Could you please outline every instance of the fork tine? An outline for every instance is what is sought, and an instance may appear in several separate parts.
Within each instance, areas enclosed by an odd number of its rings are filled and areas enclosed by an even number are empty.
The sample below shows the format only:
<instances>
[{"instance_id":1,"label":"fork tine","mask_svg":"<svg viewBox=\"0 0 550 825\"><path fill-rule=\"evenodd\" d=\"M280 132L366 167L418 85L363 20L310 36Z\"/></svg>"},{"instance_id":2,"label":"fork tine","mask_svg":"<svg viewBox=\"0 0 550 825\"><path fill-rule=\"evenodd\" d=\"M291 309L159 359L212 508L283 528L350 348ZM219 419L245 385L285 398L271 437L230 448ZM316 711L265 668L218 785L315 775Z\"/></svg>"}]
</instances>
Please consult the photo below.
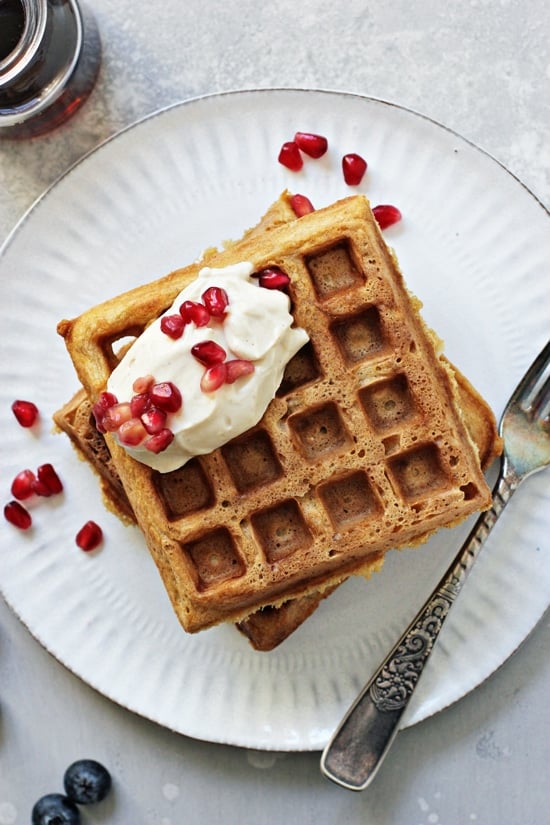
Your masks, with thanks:
<instances>
[{"instance_id":1,"label":"fork tine","mask_svg":"<svg viewBox=\"0 0 550 825\"><path fill-rule=\"evenodd\" d=\"M510 404L519 404L524 411L530 412L533 404L539 396L542 384L547 376L544 374L550 365L550 340L546 345L534 361L516 388L511 397Z\"/></svg>"},{"instance_id":2,"label":"fork tine","mask_svg":"<svg viewBox=\"0 0 550 825\"><path fill-rule=\"evenodd\" d=\"M548 424L550 423L550 375L549 375L544 385L538 394L538 398L535 407L534 413L541 419L543 423Z\"/></svg>"}]
</instances>

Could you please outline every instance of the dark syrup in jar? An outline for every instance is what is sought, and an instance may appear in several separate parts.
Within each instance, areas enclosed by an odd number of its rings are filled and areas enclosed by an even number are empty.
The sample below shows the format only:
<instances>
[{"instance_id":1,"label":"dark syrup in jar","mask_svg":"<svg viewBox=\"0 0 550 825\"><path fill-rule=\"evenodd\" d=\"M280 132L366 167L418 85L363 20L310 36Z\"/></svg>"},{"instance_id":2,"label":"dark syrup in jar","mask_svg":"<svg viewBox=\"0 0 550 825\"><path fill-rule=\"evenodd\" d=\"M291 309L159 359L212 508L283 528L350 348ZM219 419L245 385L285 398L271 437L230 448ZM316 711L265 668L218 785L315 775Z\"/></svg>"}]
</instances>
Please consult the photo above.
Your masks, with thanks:
<instances>
[{"instance_id":1,"label":"dark syrup in jar","mask_svg":"<svg viewBox=\"0 0 550 825\"><path fill-rule=\"evenodd\" d=\"M90 12L73 0L41 0L46 10L45 25L38 47L33 53L31 61L21 60L22 70L6 84L2 84L0 75L0 137L23 138L44 134L59 125L72 115L88 97L95 83L99 67L101 49L99 35L95 21ZM0 61L10 56L21 46L26 23L26 2L21 0L0 0ZM17 122L3 125L3 114Z\"/></svg>"},{"instance_id":2,"label":"dark syrup in jar","mask_svg":"<svg viewBox=\"0 0 550 825\"><path fill-rule=\"evenodd\" d=\"M24 11L20 0L0 0L0 62L10 55L16 47L20 40L23 33L25 22Z\"/></svg>"}]
</instances>

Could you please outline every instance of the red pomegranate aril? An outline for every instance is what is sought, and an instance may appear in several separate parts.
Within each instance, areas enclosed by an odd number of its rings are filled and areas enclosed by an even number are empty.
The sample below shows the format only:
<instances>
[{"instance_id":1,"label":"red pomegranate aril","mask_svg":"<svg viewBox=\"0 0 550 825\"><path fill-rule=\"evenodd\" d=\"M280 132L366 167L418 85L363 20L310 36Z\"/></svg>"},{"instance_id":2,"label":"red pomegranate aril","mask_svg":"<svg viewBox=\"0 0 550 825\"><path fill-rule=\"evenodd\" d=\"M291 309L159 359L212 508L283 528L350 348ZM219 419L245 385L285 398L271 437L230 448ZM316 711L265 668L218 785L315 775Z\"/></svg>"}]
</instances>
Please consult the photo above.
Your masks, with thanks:
<instances>
[{"instance_id":1,"label":"red pomegranate aril","mask_svg":"<svg viewBox=\"0 0 550 825\"><path fill-rule=\"evenodd\" d=\"M208 340L195 344L191 349L191 353L202 365L209 367L223 362L227 355L225 349L215 342L216 341Z\"/></svg>"},{"instance_id":2,"label":"red pomegranate aril","mask_svg":"<svg viewBox=\"0 0 550 825\"><path fill-rule=\"evenodd\" d=\"M234 359L225 363L226 371L226 383L231 384L240 378L252 374L255 369L253 362L245 359Z\"/></svg>"},{"instance_id":3,"label":"red pomegranate aril","mask_svg":"<svg viewBox=\"0 0 550 825\"><path fill-rule=\"evenodd\" d=\"M205 306L212 317L218 318L222 318L225 316L229 301L228 295L223 288L212 286L201 295Z\"/></svg>"},{"instance_id":4,"label":"red pomegranate aril","mask_svg":"<svg viewBox=\"0 0 550 825\"><path fill-rule=\"evenodd\" d=\"M172 382L168 381L154 384L151 390L151 397L153 405L160 408L168 413L176 413L181 407L183 402L181 394L178 388Z\"/></svg>"},{"instance_id":5,"label":"red pomegranate aril","mask_svg":"<svg viewBox=\"0 0 550 825\"><path fill-rule=\"evenodd\" d=\"M185 323L183 317L179 314L172 314L163 316L160 323L161 331L169 337L175 340L179 339L182 335L185 327Z\"/></svg>"},{"instance_id":6,"label":"red pomegranate aril","mask_svg":"<svg viewBox=\"0 0 550 825\"><path fill-rule=\"evenodd\" d=\"M13 403L11 408L19 424L26 428L30 428L36 423L39 413L37 406L32 402L24 400L16 400Z\"/></svg>"},{"instance_id":7,"label":"red pomegranate aril","mask_svg":"<svg viewBox=\"0 0 550 825\"><path fill-rule=\"evenodd\" d=\"M17 500L24 500L32 496L34 492L33 485L36 479L35 474L29 469L25 469L17 474L13 480L11 486L11 493Z\"/></svg>"},{"instance_id":8,"label":"red pomegranate aril","mask_svg":"<svg viewBox=\"0 0 550 825\"><path fill-rule=\"evenodd\" d=\"M303 164L303 159L301 155L300 150L296 142L292 141L283 143L278 156L278 161L287 168L296 172L302 168Z\"/></svg>"},{"instance_id":9,"label":"red pomegranate aril","mask_svg":"<svg viewBox=\"0 0 550 825\"><path fill-rule=\"evenodd\" d=\"M157 454L165 450L172 442L174 438L174 434L169 428L165 428L158 433L149 437L144 443L145 448L154 453Z\"/></svg>"},{"instance_id":10,"label":"red pomegranate aril","mask_svg":"<svg viewBox=\"0 0 550 825\"><path fill-rule=\"evenodd\" d=\"M194 301L186 300L181 306L179 311L185 323L193 323L198 327L206 326L210 320L210 314L207 308L203 304Z\"/></svg>"},{"instance_id":11,"label":"red pomegranate aril","mask_svg":"<svg viewBox=\"0 0 550 825\"><path fill-rule=\"evenodd\" d=\"M103 422L104 417L108 409L118 403L118 400L115 395L109 392L102 392L92 407L92 411L96 422L96 426L100 433L105 433L106 431Z\"/></svg>"},{"instance_id":12,"label":"red pomegranate aril","mask_svg":"<svg viewBox=\"0 0 550 825\"><path fill-rule=\"evenodd\" d=\"M138 446L144 439L147 435L147 431L142 421L138 418L131 418L120 426L117 433L120 443L126 446Z\"/></svg>"},{"instance_id":13,"label":"red pomegranate aril","mask_svg":"<svg viewBox=\"0 0 550 825\"><path fill-rule=\"evenodd\" d=\"M201 379L200 387L203 392L208 393L213 392L220 388L226 381L226 363L218 363L206 369Z\"/></svg>"},{"instance_id":14,"label":"red pomegranate aril","mask_svg":"<svg viewBox=\"0 0 550 825\"><path fill-rule=\"evenodd\" d=\"M14 526L22 530L29 529L32 523L32 518L29 512L17 501L11 501L4 506L4 513L5 519Z\"/></svg>"},{"instance_id":15,"label":"red pomegranate aril","mask_svg":"<svg viewBox=\"0 0 550 825\"><path fill-rule=\"evenodd\" d=\"M155 382L154 376L150 375L140 375L134 382L132 385L132 389L136 395L145 395L151 388Z\"/></svg>"},{"instance_id":16,"label":"red pomegranate aril","mask_svg":"<svg viewBox=\"0 0 550 825\"><path fill-rule=\"evenodd\" d=\"M159 433L166 425L167 414L165 411L155 407L153 407L141 416L141 421L148 435L153 435Z\"/></svg>"},{"instance_id":17,"label":"red pomegranate aril","mask_svg":"<svg viewBox=\"0 0 550 825\"><path fill-rule=\"evenodd\" d=\"M137 394L132 397L130 402L130 406L132 417L139 418L153 406L150 390Z\"/></svg>"},{"instance_id":18,"label":"red pomegranate aril","mask_svg":"<svg viewBox=\"0 0 550 825\"><path fill-rule=\"evenodd\" d=\"M294 139L294 141L302 152L313 158L317 159L323 156L326 152L328 148L328 140L323 136L311 133L301 132L296 132Z\"/></svg>"},{"instance_id":19,"label":"red pomegranate aril","mask_svg":"<svg viewBox=\"0 0 550 825\"><path fill-rule=\"evenodd\" d=\"M312 203L307 197L301 194L296 194L291 197L290 202L291 207L298 218L315 211Z\"/></svg>"},{"instance_id":20,"label":"red pomegranate aril","mask_svg":"<svg viewBox=\"0 0 550 825\"><path fill-rule=\"evenodd\" d=\"M33 493L41 497L49 497L53 494L49 488L46 483L36 478L33 483Z\"/></svg>"},{"instance_id":21,"label":"red pomegranate aril","mask_svg":"<svg viewBox=\"0 0 550 825\"><path fill-rule=\"evenodd\" d=\"M143 394L148 392L155 381L154 376L150 375L142 376L135 379L132 385L132 389L134 393L139 394Z\"/></svg>"},{"instance_id":22,"label":"red pomegranate aril","mask_svg":"<svg viewBox=\"0 0 550 825\"><path fill-rule=\"evenodd\" d=\"M342 159L342 167L345 183L351 186L355 186L360 184L367 169L367 162L359 155L355 153L348 153Z\"/></svg>"},{"instance_id":23,"label":"red pomegranate aril","mask_svg":"<svg viewBox=\"0 0 550 825\"><path fill-rule=\"evenodd\" d=\"M260 286L269 289L275 289L284 290L290 282L289 276L277 267L270 267L253 274L258 277Z\"/></svg>"},{"instance_id":24,"label":"red pomegranate aril","mask_svg":"<svg viewBox=\"0 0 550 825\"><path fill-rule=\"evenodd\" d=\"M63 490L63 485L56 471L51 463L47 463L38 467L37 472L38 481L45 485L52 495L61 493Z\"/></svg>"},{"instance_id":25,"label":"red pomegranate aril","mask_svg":"<svg viewBox=\"0 0 550 825\"><path fill-rule=\"evenodd\" d=\"M387 204L380 204L382 205L375 206L372 211L378 224L382 230L400 221L402 217L400 210L395 206Z\"/></svg>"},{"instance_id":26,"label":"red pomegranate aril","mask_svg":"<svg viewBox=\"0 0 550 825\"><path fill-rule=\"evenodd\" d=\"M99 394L99 396L94 406L95 407L104 412L111 407L118 403L117 397L112 393L105 391Z\"/></svg>"},{"instance_id":27,"label":"red pomegranate aril","mask_svg":"<svg viewBox=\"0 0 550 825\"><path fill-rule=\"evenodd\" d=\"M108 408L103 417L103 426L107 432L113 432L119 429L119 428L124 422L129 420L133 417L130 402L120 402Z\"/></svg>"},{"instance_id":28,"label":"red pomegranate aril","mask_svg":"<svg viewBox=\"0 0 550 825\"><path fill-rule=\"evenodd\" d=\"M97 548L101 543L103 539L103 532L101 528L96 522L88 520L78 532L76 536L76 545L85 552L90 552Z\"/></svg>"}]
</instances>

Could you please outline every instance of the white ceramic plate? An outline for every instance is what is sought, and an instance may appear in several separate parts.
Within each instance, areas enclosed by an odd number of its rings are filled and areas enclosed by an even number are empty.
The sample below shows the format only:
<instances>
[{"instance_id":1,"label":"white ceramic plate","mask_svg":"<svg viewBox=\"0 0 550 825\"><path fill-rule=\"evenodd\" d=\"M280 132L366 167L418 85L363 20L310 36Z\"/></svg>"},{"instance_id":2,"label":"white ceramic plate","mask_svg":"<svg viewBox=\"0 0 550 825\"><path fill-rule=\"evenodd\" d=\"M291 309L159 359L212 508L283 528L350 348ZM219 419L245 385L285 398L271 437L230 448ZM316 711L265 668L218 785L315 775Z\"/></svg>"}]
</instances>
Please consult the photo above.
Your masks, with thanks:
<instances>
[{"instance_id":1,"label":"white ceramic plate","mask_svg":"<svg viewBox=\"0 0 550 825\"><path fill-rule=\"evenodd\" d=\"M193 260L206 246L237 236L257 219L285 187L305 193L319 207L349 193L340 173L341 154L359 151L370 165L359 191L367 193L374 204L386 201L400 206L405 219L386 233L398 254L410 288L423 299L425 319L445 338L447 355L472 379L499 415L514 384L548 337L548 261L550 257L550 222L544 209L514 177L479 149L433 121L395 105L354 95L315 91L263 90L212 96L186 102L147 118L101 146L69 172L38 201L13 232L0 256L2 482L6 501L12 476L21 469L53 461L65 483L64 495L32 504L34 527L25 535L1 521L0 583L6 599L40 642L71 670L114 701L167 727L198 738L256 748L302 750L321 748L364 681L436 582L470 525L442 533L422 549L390 554L382 573L369 581L347 581L278 651L257 654L232 627L221 627L191 637L180 630L140 535L104 510L95 478L61 435L51 434L50 415L76 390L76 380L55 323L61 318L74 316L95 303ZM413 724L463 696L496 669L524 639L549 604L550 578L548 483L548 474L528 481L498 525L451 616L405 722ZM307 161L298 175L277 163L278 147L298 129L326 134L331 148L321 161ZM34 399L42 413L38 432L18 428L9 407L15 397ZM74 534L91 517L104 527L103 549L88 556L75 547Z\"/></svg>"}]
</instances>

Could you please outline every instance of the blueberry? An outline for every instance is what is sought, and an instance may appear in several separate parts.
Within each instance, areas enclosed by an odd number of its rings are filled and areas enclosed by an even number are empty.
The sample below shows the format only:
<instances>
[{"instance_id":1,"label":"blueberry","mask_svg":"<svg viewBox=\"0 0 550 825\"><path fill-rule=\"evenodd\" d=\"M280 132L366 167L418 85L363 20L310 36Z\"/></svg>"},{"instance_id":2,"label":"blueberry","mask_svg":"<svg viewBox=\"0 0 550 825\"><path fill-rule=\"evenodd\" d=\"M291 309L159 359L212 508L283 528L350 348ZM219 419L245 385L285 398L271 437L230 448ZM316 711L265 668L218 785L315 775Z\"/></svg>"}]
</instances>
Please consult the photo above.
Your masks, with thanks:
<instances>
[{"instance_id":1,"label":"blueberry","mask_svg":"<svg viewBox=\"0 0 550 825\"><path fill-rule=\"evenodd\" d=\"M67 769L64 775L64 786L67 796L74 802L81 804L88 804L98 802L105 798L111 787L111 777L106 768L95 760L83 759L72 763Z\"/></svg>"},{"instance_id":2,"label":"blueberry","mask_svg":"<svg viewBox=\"0 0 550 825\"><path fill-rule=\"evenodd\" d=\"M81 821L79 811L75 804L69 798L58 793L50 793L40 798L35 804L32 810L32 825L79 825Z\"/></svg>"}]
</instances>

